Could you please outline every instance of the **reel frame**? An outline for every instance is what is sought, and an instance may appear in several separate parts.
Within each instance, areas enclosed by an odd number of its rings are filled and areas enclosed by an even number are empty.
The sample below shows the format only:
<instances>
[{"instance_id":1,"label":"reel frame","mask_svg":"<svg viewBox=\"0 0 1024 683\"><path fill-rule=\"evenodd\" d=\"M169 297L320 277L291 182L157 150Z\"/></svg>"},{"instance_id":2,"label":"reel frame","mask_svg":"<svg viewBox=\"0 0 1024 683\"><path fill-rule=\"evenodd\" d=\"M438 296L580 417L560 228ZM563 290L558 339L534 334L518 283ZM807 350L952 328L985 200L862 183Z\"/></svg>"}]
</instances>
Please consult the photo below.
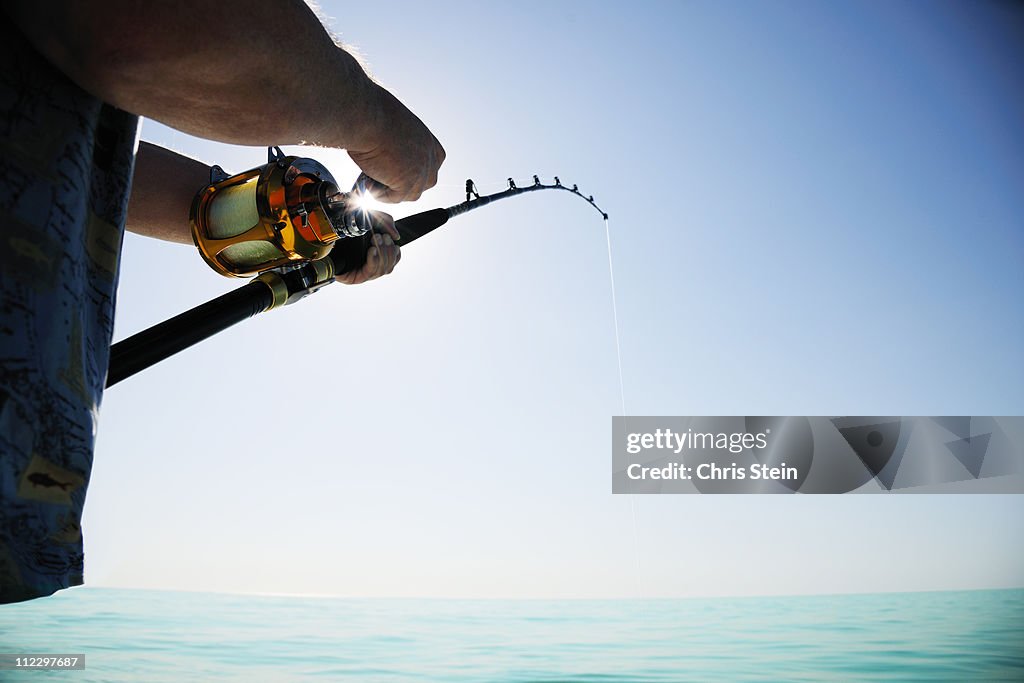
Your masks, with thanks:
<instances>
[{"instance_id":1,"label":"reel frame","mask_svg":"<svg viewBox=\"0 0 1024 683\"><path fill-rule=\"evenodd\" d=\"M357 213L344 210L349 195L340 192L333 176L321 163L309 158L285 155L278 147L270 147L267 164L230 176L218 166L212 166L210 184L199 190L193 201L190 212L190 226L193 240L202 257L211 268L222 275L239 278L250 277L269 270L323 259L329 254L335 242L343 237L358 236L366 232L367 226L359 224ZM252 225L214 226L210 211L221 192L256 182L254 197L257 222ZM247 264L234 261L226 251L235 246L255 242L269 243L280 256L270 260ZM332 196L341 195L340 210L329 215L324 206L328 192ZM233 232L227 237L217 237L215 227Z\"/></svg>"}]
</instances>

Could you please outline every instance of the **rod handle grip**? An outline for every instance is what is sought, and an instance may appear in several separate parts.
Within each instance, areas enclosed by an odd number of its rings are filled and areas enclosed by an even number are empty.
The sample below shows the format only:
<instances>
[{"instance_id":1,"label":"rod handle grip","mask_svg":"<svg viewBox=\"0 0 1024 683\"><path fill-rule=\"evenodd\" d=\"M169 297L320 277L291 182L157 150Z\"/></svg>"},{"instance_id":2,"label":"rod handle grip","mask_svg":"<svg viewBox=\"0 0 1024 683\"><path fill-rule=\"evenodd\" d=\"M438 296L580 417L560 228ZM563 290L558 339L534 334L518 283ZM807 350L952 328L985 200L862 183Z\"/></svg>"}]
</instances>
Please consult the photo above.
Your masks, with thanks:
<instances>
[{"instance_id":1,"label":"rod handle grip","mask_svg":"<svg viewBox=\"0 0 1024 683\"><path fill-rule=\"evenodd\" d=\"M449 218L448 209L437 208L396 220L395 226L399 233L398 245L402 247L445 224ZM336 276L361 268L365 262L366 254L371 244L372 233L368 233L358 238L345 238L336 243L328 256L333 260Z\"/></svg>"},{"instance_id":2,"label":"rod handle grip","mask_svg":"<svg viewBox=\"0 0 1024 683\"><path fill-rule=\"evenodd\" d=\"M395 224L400 236L399 245L403 246L425 235L446 223L449 218L448 210L443 208L437 208L396 220Z\"/></svg>"}]
</instances>

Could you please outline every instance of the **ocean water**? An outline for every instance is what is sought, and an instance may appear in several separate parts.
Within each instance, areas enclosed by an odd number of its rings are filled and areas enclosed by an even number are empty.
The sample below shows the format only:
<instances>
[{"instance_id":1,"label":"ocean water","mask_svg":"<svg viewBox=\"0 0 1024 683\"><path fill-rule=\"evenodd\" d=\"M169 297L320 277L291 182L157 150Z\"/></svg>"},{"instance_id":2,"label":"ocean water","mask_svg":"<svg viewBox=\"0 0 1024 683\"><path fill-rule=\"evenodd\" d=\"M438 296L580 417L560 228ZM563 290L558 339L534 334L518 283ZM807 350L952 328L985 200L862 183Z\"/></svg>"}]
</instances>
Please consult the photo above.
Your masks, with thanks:
<instances>
[{"instance_id":1,"label":"ocean water","mask_svg":"<svg viewBox=\"0 0 1024 683\"><path fill-rule=\"evenodd\" d=\"M358 599L253 596L79 588L43 600L0 607L0 652L61 652L86 654L84 672L0 671L0 680L121 681L474 681L728 681L877 680L1024 681L1024 590L1004 590L831 596L666 600L549 601Z\"/></svg>"}]
</instances>

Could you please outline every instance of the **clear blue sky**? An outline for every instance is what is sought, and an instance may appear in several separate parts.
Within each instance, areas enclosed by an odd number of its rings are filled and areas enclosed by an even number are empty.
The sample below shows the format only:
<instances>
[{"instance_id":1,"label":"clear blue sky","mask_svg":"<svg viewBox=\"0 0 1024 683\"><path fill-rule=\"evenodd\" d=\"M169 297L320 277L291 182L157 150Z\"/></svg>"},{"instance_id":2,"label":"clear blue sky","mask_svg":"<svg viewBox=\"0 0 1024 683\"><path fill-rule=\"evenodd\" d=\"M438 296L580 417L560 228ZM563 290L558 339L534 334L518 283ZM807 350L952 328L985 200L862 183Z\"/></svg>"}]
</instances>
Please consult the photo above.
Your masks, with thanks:
<instances>
[{"instance_id":1,"label":"clear blue sky","mask_svg":"<svg viewBox=\"0 0 1024 683\"><path fill-rule=\"evenodd\" d=\"M579 3L324 2L334 30L362 51L376 77L426 120L449 152L438 188L394 215L457 202L467 176L487 190L536 173L577 184L610 211L628 413L641 414L1022 414L1024 408L1024 72L1022 15L1008 3L879 2ZM510 597L756 594L1024 586L1024 496L636 497L610 495L610 416L620 411L604 232L597 214L564 193L514 199L467 216L409 248L393 277L359 288L333 287L296 306L249 322L112 389L105 399L85 521L88 582L94 585L346 595ZM237 286L209 270L193 249L127 237L122 269L116 336L122 337ZM146 121L142 137L237 171L262 163L265 151L200 141ZM307 149L345 183L357 170L342 152Z\"/></svg>"}]
</instances>

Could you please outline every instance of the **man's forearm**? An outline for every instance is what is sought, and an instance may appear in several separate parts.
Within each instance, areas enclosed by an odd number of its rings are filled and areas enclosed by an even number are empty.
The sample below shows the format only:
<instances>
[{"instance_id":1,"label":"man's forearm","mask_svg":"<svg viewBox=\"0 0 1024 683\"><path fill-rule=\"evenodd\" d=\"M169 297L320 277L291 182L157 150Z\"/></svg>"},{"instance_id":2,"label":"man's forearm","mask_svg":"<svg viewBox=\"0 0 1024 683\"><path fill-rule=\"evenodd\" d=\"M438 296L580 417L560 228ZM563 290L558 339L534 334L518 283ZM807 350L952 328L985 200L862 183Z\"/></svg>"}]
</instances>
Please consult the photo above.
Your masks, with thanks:
<instances>
[{"instance_id":1,"label":"man's forearm","mask_svg":"<svg viewBox=\"0 0 1024 683\"><path fill-rule=\"evenodd\" d=\"M195 194L210 181L210 167L203 163L155 145L142 142L137 157L128 213L127 228L133 232L147 236L185 244L192 244L188 212Z\"/></svg>"},{"instance_id":2,"label":"man's forearm","mask_svg":"<svg viewBox=\"0 0 1024 683\"><path fill-rule=\"evenodd\" d=\"M181 0L173 3L121 0L93 3L70 0L48 3L36 1L6 3L6 11L41 53L90 93L122 109L154 119L194 135L237 144L257 145L308 142L357 150L372 149L387 124L382 119L382 104L388 93L372 82L353 57L337 47L311 10L300 0L265 2Z\"/></svg>"}]
</instances>

